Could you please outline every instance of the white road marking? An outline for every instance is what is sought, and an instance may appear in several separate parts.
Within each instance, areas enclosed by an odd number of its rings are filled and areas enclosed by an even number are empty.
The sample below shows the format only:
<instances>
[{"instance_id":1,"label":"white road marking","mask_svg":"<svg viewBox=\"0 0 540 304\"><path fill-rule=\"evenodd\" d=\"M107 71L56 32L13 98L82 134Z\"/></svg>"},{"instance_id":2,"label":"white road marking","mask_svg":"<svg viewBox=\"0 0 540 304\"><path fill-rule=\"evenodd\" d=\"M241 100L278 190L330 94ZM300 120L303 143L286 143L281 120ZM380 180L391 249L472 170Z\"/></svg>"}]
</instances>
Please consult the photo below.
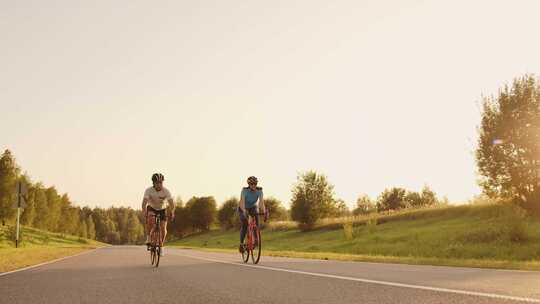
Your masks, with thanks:
<instances>
[{"instance_id":1,"label":"white road marking","mask_svg":"<svg viewBox=\"0 0 540 304\"><path fill-rule=\"evenodd\" d=\"M97 250L106 247L101 247L97 248L86 251L73 255L60 258L42 263L18 269L12 271L4 272L0 272L0 277L6 275L31 269L50 264L58 262L67 259L75 257L93 252Z\"/></svg>"},{"instance_id":2,"label":"white road marking","mask_svg":"<svg viewBox=\"0 0 540 304\"><path fill-rule=\"evenodd\" d=\"M259 269L292 273L320 277L345 280L389 286L415 289L457 294L506 300L534 303L540 303L540 299L536 299L532 298L511 296L491 293L469 291L428 286L408 284L394 282L375 280L353 277L335 275L320 273L295 270L258 265L246 264L239 263L209 258L201 257L175 252L178 255L190 258L212 262Z\"/></svg>"}]
</instances>

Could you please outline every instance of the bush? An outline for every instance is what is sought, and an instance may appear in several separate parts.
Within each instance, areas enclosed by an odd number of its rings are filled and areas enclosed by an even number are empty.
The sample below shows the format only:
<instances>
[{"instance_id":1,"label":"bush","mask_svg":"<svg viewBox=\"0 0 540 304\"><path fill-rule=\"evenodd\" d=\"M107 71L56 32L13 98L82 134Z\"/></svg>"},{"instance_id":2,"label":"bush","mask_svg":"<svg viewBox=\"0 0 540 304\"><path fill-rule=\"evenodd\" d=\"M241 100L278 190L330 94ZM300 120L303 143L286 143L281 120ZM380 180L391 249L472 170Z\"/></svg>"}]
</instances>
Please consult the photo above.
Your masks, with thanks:
<instances>
[{"instance_id":1,"label":"bush","mask_svg":"<svg viewBox=\"0 0 540 304\"><path fill-rule=\"evenodd\" d=\"M507 242L520 243L528 241L530 238L526 221L527 214L524 209L516 205L507 203L503 203L484 209L484 216L489 219L483 224L473 228L461 235L457 236L458 241L466 243L474 243Z\"/></svg>"},{"instance_id":2,"label":"bush","mask_svg":"<svg viewBox=\"0 0 540 304\"><path fill-rule=\"evenodd\" d=\"M271 231L287 231L292 230L298 228L298 224L296 222L290 221L279 221L275 222L270 222L265 225L265 228L270 230Z\"/></svg>"},{"instance_id":3,"label":"bush","mask_svg":"<svg viewBox=\"0 0 540 304\"><path fill-rule=\"evenodd\" d=\"M394 187L394 188L384 190L379 197L377 201L377 208L378 212L384 211L397 210L402 209L407 207L406 196L407 191L405 189L399 188Z\"/></svg>"},{"instance_id":4,"label":"bush","mask_svg":"<svg viewBox=\"0 0 540 304\"><path fill-rule=\"evenodd\" d=\"M237 228L240 226L238 216L237 210L239 202L237 198L230 198L219 208L218 213L218 218L221 228L226 230L233 228Z\"/></svg>"},{"instance_id":5,"label":"bush","mask_svg":"<svg viewBox=\"0 0 540 304\"><path fill-rule=\"evenodd\" d=\"M212 197L194 197L190 199L186 205L186 207L189 211L190 221L194 230L209 231L211 226L214 222L216 218L217 211L215 199Z\"/></svg>"},{"instance_id":6,"label":"bush","mask_svg":"<svg viewBox=\"0 0 540 304\"><path fill-rule=\"evenodd\" d=\"M353 226L352 222L345 222L347 223L343 223L343 228L345 239L349 241L353 239L354 238L353 227Z\"/></svg>"},{"instance_id":7,"label":"bush","mask_svg":"<svg viewBox=\"0 0 540 304\"><path fill-rule=\"evenodd\" d=\"M175 209L175 221L172 222L169 229L172 234L177 237L181 238L188 234L192 229L192 225L190 221L190 216L188 208L180 204L179 203Z\"/></svg>"},{"instance_id":8,"label":"bush","mask_svg":"<svg viewBox=\"0 0 540 304\"><path fill-rule=\"evenodd\" d=\"M106 239L107 243L112 244L120 244L120 235L118 231L109 231L106 236Z\"/></svg>"},{"instance_id":9,"label":"bush","mask_svg":"<svg viewBox=\"0 0 540 304\"><path fill-rule=\"evenodd\" d=\"M287 210L283 207L281 201L277 200L276 198L270 197L265 199L264 200L264 204L268 211L270 216L269 220L272 221L283 221L288 219L288 214Z\"/></svg>"},{"instance_id":10,"label":"bush","mask_svg":"<svg viewBox=\"0 0 540 304\"><path fill-rule=\"evenodd\" d=\"M298 176L297 181L293 188L292 192L293 196L291 206L291 215L293 220L299 222L299 228L304 231L313 229L313 228L318 220L330 214L335 206L335 201L333 195L333 187L324 175L320 175L313 171L310 171Z\"/></svg>"},{"instance_id":11,"label":"bush","mask_svg":"<svg viewBox=\"0 0 540 304\"><path fill-rule=\"evenodd\" d=\"M377 211L375 203L366 195L362 195L360 196L359 196L356 202L356 207L353 211L353 215L357 216L359 215L363 215L375 212Z\"/></svg>"},{"instance_id":12,"label":"bush","mask_svg":"<svg viewBox=\"0 0 540 304\"><path fill-rule=\"evenodd\" d=\"M50 237L49 234L45 234L42 239L42 241L44 245L48 245L50 241Z\"/></svg>"},{"instance_id":13,"label":"bush","mask_svg":"<svg viewBox=\"0 0 540 304\"><path fill-rule=\"evenodd\" d=\"M369 234L373 234L375 231L378 223L377 222L377 218L373 217L374 218L370 218L366 223L366 229Z\"/></svg>"},{"instance_id":14,"label":"bush","mask_svg":"<svg viewBox=\"0 0 540 304\"><path fill-rule=\"evenodd\" d=\"M14 226L9 226L6 232L6 235L7 239L15 244L16 240L16 234L17 228L16 230L16 225L12 225ZM24 239L24 233L22 227L20 227L19 234L19 245L21 245L23 243Z\"/></svg>"}]
</instances>

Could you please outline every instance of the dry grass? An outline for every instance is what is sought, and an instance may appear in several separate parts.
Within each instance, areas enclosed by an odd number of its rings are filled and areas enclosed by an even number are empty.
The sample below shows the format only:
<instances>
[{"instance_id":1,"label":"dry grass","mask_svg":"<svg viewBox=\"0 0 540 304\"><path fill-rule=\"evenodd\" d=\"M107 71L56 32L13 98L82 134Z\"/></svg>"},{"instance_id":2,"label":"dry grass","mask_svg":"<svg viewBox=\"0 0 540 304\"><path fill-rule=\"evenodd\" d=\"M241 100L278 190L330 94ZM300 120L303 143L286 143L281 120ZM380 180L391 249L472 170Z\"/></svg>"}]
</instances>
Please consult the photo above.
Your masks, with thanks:
<instances>
[{"instance_id":1,"label":"dry grass","mask_svg":"<svg viewBox=\"0 0 540 304\"><path fill-rule=\"evenodd\" d=\"M63 257L72 255L95 248L105 246L105 244L92 240L83 239L79 237L50 232L28 227L22 227L23 242L19 248L14 248L14 244L9 238L9 230L7 226L0 226L0 272L5 272L45 262Z\"/></svg>"},{"instance_id":2,"label":"dry grass","mask_svg":"<svg viewBox=\"0 0 540 304\"><path fill-rule=\"evenodd\" d=\"M44 247L40 248L36 247L32 247L28 248L6 248L0 249L0 272L5 272L29 266L64 257L79 253L90 249L88 248L71 247L55 248L50 248Z\"/></svg>"}]
</instances>

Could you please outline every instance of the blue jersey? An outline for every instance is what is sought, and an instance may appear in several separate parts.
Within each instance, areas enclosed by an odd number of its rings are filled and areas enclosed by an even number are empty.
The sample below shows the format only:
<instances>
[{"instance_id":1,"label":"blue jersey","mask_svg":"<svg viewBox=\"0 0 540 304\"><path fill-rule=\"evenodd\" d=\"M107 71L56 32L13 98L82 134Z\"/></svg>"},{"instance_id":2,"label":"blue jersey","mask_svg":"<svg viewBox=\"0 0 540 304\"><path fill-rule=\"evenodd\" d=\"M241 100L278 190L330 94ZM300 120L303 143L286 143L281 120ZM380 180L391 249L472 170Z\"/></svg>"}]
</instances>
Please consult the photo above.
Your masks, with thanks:
<instances>
[{"instance_id":1,"label":"blue jersey","mask_svg":"<svg viewBox=\"0 0 540 304\"><path fill-rule=\"evenodd\" d=\"M245 208L252 208L256 206L257 202L263 195L263 193L262 188L258 187L255 191L253 191L248 187L246 187L242 189L241 195L241 199L244 198L245 206Z\"/></svg>"}]
</instances>

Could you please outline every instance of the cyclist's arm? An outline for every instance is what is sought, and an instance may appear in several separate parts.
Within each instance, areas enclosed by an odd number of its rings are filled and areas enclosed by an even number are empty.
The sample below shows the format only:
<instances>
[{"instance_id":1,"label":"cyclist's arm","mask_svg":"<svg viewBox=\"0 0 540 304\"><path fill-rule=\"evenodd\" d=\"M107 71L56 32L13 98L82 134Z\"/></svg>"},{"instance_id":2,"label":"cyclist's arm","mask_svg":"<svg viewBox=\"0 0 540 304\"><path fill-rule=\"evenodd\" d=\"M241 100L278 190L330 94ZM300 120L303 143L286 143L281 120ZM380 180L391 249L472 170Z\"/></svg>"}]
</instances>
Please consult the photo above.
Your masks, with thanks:
<instances>
[{"instance_id":1,"label":"cyclist's arm","mask_svg":"<svg viewBox=\"0 0 540 304\"><path fill-rule=\"evenodd\" d=\"M143 198L142 205L142 209L143 213L146 213L147 209L147 206L149 202L149 196L147 191L145 191Z\"/></svg>"},{"instance_id":2,"label":"cyclist's arm","mask_svg":"<svg viewBox=\"0 0 540 304\"><path fill-rule=\"evenodd\" d=\"M244 189L242 189L240 196L239 207L243 213L245 210L245 200Z\"/></svg>"},{"instance_id":3,"label":"cyclist's arm","mask_svg":"<svg viewBox=\"0 0 540 304\"><path fill-rule=\"evenodd\" d=\"M171 194L167 189L167 196L168 208L171 213L171 217L173 217L174 219L175 205L174 201Z\"/></svg>"},{"instance_id":4,"label":"cyclist's arm","mask_svg":"<svg viewBox=\"0 0 540 304\"><path fill-rule=\"evenodd\" d=\"M146 198L144 198L142 204L142 208L143 212L145 212L148 204L148 199Z\"/></svg>"},{"instance_id":5,"label":"cyclist's arm","mask_svg":"<svg viewBox=\"0 0 540 304\"><path fill-rule=\"evenodd\" d=\"M173 199L171 198L169 198L168 201L168 206L171 213L171 215L174 219L175 211L175 204Z\"/></svg>"},{"instance_id":6,"label":"cyclist's arm","mask_svg":"<svg viewBox=\"0 0 540 304\"><path fill-rule=\"evenodd\" d=\"M261 194L259 198L259 211L262 213L266 213L267 211L265 207L263 193L261 189Z\"/></svg>"}]
</instances>

